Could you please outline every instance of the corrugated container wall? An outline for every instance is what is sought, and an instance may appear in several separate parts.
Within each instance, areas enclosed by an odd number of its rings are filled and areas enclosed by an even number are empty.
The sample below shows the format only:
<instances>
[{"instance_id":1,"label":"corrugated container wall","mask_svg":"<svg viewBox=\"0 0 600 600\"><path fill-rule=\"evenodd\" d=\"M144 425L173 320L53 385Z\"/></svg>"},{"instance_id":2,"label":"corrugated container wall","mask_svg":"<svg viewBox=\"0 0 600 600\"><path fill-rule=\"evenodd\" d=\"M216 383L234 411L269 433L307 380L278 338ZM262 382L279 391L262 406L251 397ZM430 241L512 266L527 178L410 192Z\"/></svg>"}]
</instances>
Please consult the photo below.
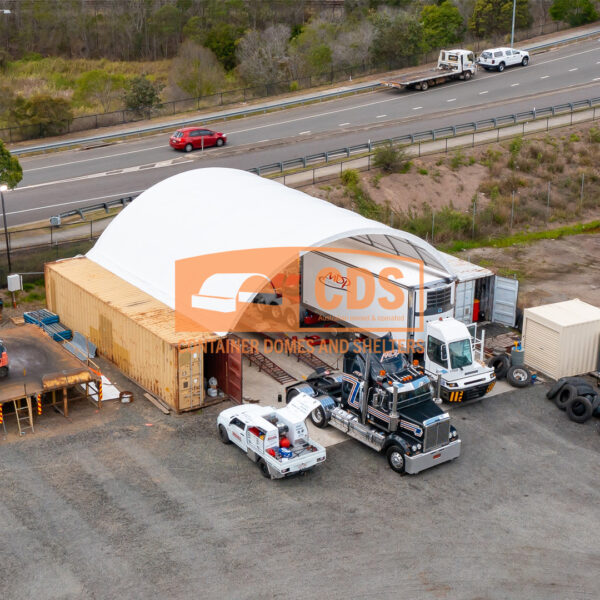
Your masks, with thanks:
<instances>
[{"instance_id":1,"label":"corrugated container wall","mask_svg":"<svg viewBox=\"0 0 600 600\"><path fill-rule=\"evenodd\" d=\"M524 359L527 365L555 379L587 373L596 370L600 343L600 309L579 300L575 300L525 309L524 313L523 332Z\"/></svg>"},{"instance_id":2,"label":"corrugated container wall","mask_svg":"<svg viewBox=\"0 0 600 600\"><path fill-rule=\"evenodd\" d=\"M190 396L189 383L183 380L193 373L180 372L179 353L186 354L186 350L180 350L178 336L175 332L173 310L83 257L47 264L45 271L47 301L49 309L60 315L61 321L73 330L81 333L98 347L99 352L145 389L164 400L177 411L200 407L204 399L201 366L195 368L199 378L193 377L195 402ZM197 362L201 365L202 351L200 346ZM206 334L197 335L201 344ZM186 366L190 364L190 360L185 360Z\"/></svg>"}]
</instances>

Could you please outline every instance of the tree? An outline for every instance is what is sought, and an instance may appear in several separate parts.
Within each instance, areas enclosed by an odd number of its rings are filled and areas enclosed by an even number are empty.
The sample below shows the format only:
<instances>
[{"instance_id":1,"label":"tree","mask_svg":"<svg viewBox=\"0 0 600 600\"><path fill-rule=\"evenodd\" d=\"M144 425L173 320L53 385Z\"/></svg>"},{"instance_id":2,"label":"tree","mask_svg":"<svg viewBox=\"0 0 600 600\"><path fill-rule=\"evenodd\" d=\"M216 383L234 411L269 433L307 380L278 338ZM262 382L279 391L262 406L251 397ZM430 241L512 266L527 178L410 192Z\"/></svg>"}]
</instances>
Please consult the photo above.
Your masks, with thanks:
<instances>
[{"instance_id":1,"label":"tree","mask_svg":"<svg viewBox=\"0 0 600 600\"><path fill-rule=\"evenodd\" d=\"M553 20L567 22L574 27L595 21L600 17L591 0L555 0L549 10L550 15Z\"/></svg>"},{"instance_id":2,"label":"tree","mask_svg":"<svg viewBox=\"0 0 600 600\"><path fill-rule=\"evenodd\" d=\"M440 5L428 5L424 6L421 12L421 22L423 27L424 43L427 50L442 48L453 45L461 41L463 37L465 29L465 25L459 10L453 3L448 0L444 0Z\"/></svg>"},{"instance_id":3,"label":"tree","mask_svg":"<svg viewBox=\"0 0 600 600\"><path fill-rule=\"evenodd\" d=\"M469 28L481 37L497 34L507 33L511 31L513 6L513 0L476 0L472 16L469 20ZM532 19L529 7L529 0L516 0L515 28L526 28L531 25Z\"/></svg>"},{"instance_id":4,"label":"tree","mask_svg":"<svg viewBox=\"0 0 600 600\"><path fill-rule=\"evenodd\" d=\"M73 119L73 114L69 102L63 98L58 98L45 94L39 94L27 99L21 96L16 97L13 108L10 110L12 118L21 126L25 126L30 125L38 127L40 136L58 135L67 131L69 125Z\"/></svg>"},{"instance_id":5,"label":"tree","mask_svg":"<svg viewBox=\"0 0 600 600\"><path fill-rule=\"evenodd\" d=\"M191 97L196 97L213 94L224 86L225 76L223 68L212 51L190 40L186 40L180 47L178 55L173 61L171 68L170 81Z\"/></svg>"},{"instance_id":6,"label":"tree","mask_svg":"<svg viewBox=\"0 0 600 600\"><path fill-rule=\"evenodd\" d=\"M0 184L6 184L9 189L14 189L23 177L22 168L17 158L11 155L10 151L6 148L0 139Z\"/></svg>"},{"instance_id":7,"label":"tree","mask_svg":"<svg viewBox=\"0 0 600 600\"><path fill-rule=\"evenodd\" d=\"M332 60L334 68L353 67L364 64L369 64L373 41L375 34L375 29L372 23L367 20L361 20L356 27L341 32L337 37L332 44Z\"/></svg>"},{"instance_id":8,"label":"tree","mask_svg":"<svg viewBox=\"0 0 600 600\"><path fill-rule=\"evenodd\" d=\"M139 115L149 118L152 114L152 110L161 104L160 93L164 87L162 84L152 82L144 75L132 78L127 84L125 93L123 97L126 107Z\"/></svg>"},{"instance_id":9,"label":"tree","mask_svg":"<svg viewBox=\"0 0 600 600\"><path fill-rule=\"evenodd\" d=\"M423 28L420 22L415 16L405 13L400 13L395 16L384 14L377 17L375 21L376 34L373 46L373 58L376 63L390 65L405 62L401 59L409 59L419 54L424 50L423 41Z\"/></svg>"},{"instance_id":10,"label":"tree","mask_svg":"<svg viewBox=\"0 0 600 600\"><path fill-rule=\"evenodd\" d=\"M253 84L274 82L279 78L282 66L285 62L287 57L287 43L290 36L290 28L281 24L268 27L263 31L249 30L239 42L236 53L239 64L238 69L241 76L248 82Z\"/></svg>"},{"instance_id":11,"label":"tree","mask_svg":"<svg viewBox=\"0 0 600 600\"><path fill-rule=\"evenodd\" d=\"M101 70L93 70L83 74L77 79L74 96L74 100L86 102L92 101L100 104L104 112L108 112L115 99L119 98L119 92L123 90L125 83L124 77L120 75L114 75Z\"/></svg>"},{"instance_id":12,"label":"tree","mask_svg":"<svg viewBox=\"0 0 600 600\"><path fill-rule=\"evenodd\" d=\"M303 28L299 34L290 42L289 50L295 67L293 76L297 77L302 75L322 73L331 69L332 65L332 49L330 44L335 37L335 26L328 22L316 19Z\"/></svg>"}]
</instances>

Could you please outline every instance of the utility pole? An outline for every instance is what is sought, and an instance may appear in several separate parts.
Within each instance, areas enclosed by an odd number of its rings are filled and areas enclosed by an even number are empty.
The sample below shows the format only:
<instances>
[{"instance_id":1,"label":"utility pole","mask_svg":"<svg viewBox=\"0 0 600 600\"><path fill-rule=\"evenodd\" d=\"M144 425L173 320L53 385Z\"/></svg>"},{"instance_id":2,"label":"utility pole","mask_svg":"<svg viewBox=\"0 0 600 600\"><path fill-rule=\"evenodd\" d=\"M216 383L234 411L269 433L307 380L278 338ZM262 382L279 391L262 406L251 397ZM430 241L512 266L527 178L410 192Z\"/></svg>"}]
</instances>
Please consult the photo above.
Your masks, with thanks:
<instances>
[{"instance_id":1,"label":"utility pole","mask_svg":"<svg viewBox=\"0 0 600 600\"><path fill-rule=\"evenodd\" d=\"M513 9L512 18L511 39L511 48L513 48L514 42L514 31L515 27L516 7L516 0L513 0Z\"/></svg>"}]
</instances>

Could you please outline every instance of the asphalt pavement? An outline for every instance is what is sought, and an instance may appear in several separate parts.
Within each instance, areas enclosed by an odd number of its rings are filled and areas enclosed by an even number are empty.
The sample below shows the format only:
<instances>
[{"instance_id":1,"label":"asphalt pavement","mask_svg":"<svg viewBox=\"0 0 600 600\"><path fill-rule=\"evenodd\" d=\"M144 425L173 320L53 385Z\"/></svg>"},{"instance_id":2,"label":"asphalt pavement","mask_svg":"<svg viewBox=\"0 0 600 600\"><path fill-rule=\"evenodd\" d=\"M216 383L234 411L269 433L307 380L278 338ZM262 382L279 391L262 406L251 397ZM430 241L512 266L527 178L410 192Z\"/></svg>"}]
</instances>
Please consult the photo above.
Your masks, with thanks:
<instances>
[{"instance_id":1,"label":"asphalt pavement","mask_svg":"<svg viewBox=\"0 0 600 600\"><path fill-rule=\"evenodd\" d=\"M10 442L1 442L0 475L3 481L0 558L0 588L7 599L72 599L233 598L338 599L361 598L595 600L599 567L600 444L597 419L577 426L545 399L543 385L488 398L479 403L453 409L452 416L463 441L463 454L455 461L416 475L401 477L390 470L384 457L351 439L328 448L327 461L305 477L276 481L265 480L242 452L217 440L215 418L224 405L181 416L165 416L141 398L141 391L111 372L111 379L134 390L136 401L128 406L108 402L99 415L86 402L75 406L71 423L47 414L37 420L54 418L52 429Z\"/></svg>"},{"instance_id":2,"label":"asphalt pavement","mask_svg":"<svg viewBox=\"0 0 600 600\"><path fill-rule=\"evenodd\" d=\"M431 88L427 92L385 90L348 97L229 122L215 127L228 133L228 145L220 149L215 148L184 154L172 150L168 145L168 135L162 134L88 150L70 151L23 159L24 178L18 189L5 195L9 226L43 219L65 210L142 191L162 179L191 168L221 166L246 169L275 162L375 140L524 111L599 96L600 92L600 38L594 38L534 56L529 66L508 69L502 73L481 71L471 81L458 81Z\"/></svg>"}]
</instances>

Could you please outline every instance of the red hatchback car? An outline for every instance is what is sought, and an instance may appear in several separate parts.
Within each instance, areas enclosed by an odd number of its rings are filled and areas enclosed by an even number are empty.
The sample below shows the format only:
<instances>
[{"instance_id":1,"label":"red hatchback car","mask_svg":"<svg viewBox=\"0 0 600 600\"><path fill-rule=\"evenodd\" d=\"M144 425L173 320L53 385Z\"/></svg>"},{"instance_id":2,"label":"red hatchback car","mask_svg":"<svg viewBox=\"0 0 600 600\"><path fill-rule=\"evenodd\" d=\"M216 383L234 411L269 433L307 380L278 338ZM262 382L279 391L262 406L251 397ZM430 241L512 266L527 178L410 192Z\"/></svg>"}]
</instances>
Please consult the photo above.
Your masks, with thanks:
<instances>
[{"instance_id":1,"label":"red hatchback car","mask_svg":"<svg viewBox=\"0 0 600 600\"><path fill-rule=\"evenodd\" d=\"M169 142L171 147L188 152L198 148L205 148L211 146L223 146L227 140L227 136L222 133L196 127L187 127L178 130L172 135Z\"/></svg>"}]
</instances>

